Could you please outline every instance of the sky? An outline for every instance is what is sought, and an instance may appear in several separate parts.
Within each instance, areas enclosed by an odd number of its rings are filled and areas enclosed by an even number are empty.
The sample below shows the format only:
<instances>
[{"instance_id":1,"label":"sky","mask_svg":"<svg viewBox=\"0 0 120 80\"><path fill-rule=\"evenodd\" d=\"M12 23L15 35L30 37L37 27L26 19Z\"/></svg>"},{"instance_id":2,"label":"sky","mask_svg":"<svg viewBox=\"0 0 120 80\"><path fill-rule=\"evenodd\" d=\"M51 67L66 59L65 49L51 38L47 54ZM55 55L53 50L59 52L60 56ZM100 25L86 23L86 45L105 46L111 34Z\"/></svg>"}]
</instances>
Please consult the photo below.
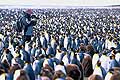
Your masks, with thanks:
<instances>
[{"instance_id":1,"label":"sky","mask_svg":"<svg viewBox=\"0 0 120 80\"><path fill-rule=\"evenodd\" d=\"M115 5L119 5L120 4L120 0L0 0L0 5L18 5L16 6L25 5L40 6L102 6Z\"/></svg>"}]
</instances>

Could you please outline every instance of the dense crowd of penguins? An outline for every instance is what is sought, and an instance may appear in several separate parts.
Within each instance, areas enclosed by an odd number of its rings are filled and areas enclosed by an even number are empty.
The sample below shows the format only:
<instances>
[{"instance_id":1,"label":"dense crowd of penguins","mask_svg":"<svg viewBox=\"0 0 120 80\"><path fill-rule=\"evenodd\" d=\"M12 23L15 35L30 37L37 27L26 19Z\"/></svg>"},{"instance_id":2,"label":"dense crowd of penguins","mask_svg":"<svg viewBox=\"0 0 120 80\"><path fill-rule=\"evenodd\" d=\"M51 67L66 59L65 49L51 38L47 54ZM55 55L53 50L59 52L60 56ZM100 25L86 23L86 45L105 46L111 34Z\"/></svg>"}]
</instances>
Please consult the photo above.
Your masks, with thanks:
<instances>
[{"instance_id":1,"label":"dense crowd of penguins","mask_svg":"<svg viewBox=\"0 0 120 80\"><path fill-rule=\"evenodd\" d=\"M30 41L26 41L24 45L23 42L23 36L22 32L17 32L15 29L18 18L22 16L23 12L27 9L20 9L16 8L18 9L0 9L0 80L84 80L84 77L86 77L90 80L120 80L120 9L118 8L98 8L100 9L94 8L88 8L66 9L30 9L32 10L34 15L35 15L39 18L36 25L33 29L33 33L32 37Z\"/></svg>"}]
</instances>

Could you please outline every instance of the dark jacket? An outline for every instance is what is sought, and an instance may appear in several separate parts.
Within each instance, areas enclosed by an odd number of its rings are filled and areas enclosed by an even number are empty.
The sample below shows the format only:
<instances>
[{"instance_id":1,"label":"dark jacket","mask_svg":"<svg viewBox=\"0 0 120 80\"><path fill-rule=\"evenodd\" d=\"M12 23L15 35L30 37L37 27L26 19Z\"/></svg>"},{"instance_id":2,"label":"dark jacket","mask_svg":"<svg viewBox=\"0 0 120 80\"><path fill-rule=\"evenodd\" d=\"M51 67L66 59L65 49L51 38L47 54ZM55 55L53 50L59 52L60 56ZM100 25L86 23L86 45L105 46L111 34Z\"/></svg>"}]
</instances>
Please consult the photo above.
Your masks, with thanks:
<instances>
[{"instance_id":1,"label":"dark jacket","mask_svg":"<svg viewBox=\"0 0 120 80\"><path fill-rule=\"evenodd\" d=\"M30 79L31 80L35 80L35 75L33 70L31 64L25 64L24 68L23 68L27 73Z\"/></svg>"}]
</instances>

